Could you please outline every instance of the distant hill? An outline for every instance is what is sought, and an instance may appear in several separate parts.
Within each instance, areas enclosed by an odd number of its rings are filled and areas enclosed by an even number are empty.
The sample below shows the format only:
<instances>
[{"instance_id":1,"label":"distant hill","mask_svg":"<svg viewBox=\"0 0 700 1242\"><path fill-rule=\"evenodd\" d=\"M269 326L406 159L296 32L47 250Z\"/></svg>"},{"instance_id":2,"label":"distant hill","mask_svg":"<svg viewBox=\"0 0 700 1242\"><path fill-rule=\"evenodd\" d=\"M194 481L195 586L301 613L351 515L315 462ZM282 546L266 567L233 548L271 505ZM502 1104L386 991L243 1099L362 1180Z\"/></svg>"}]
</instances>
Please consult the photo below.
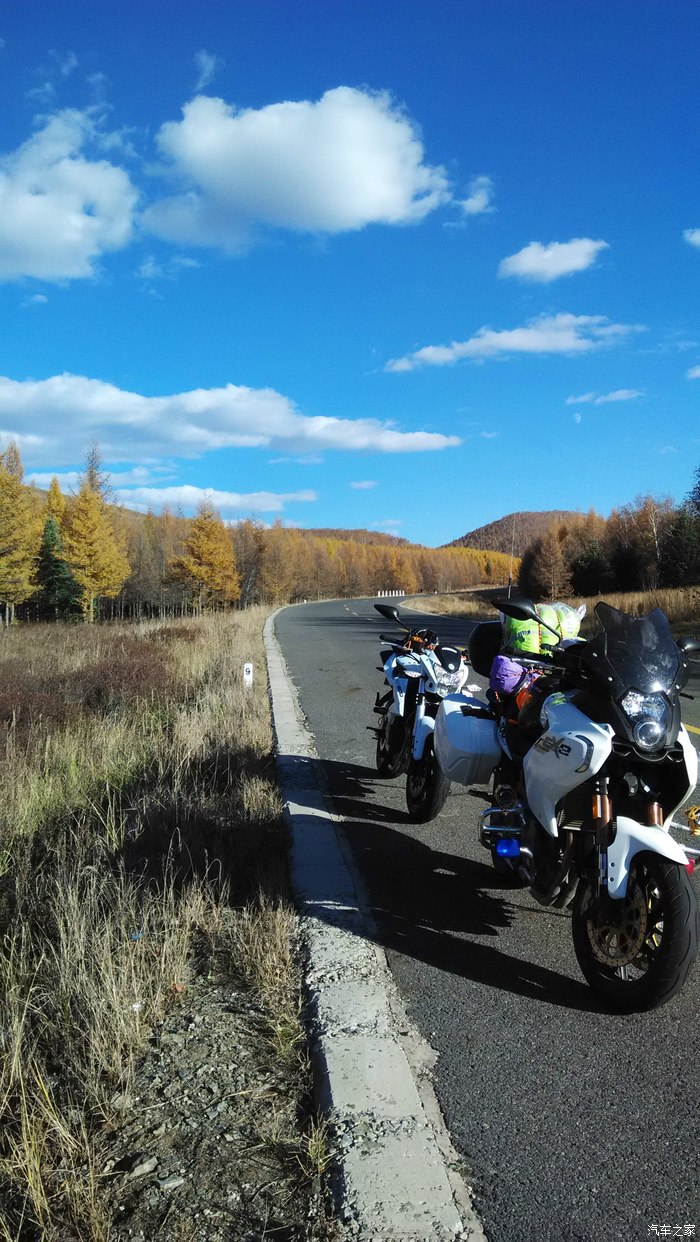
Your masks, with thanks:
<instances>
[{"instance_id":1,"label":"distant hill","mask_svg":"<svg viewBox=\"0 0 700 1242\"><path fill-rule=\"evenodd\" d=\"M320 538L330 538L338 540L349 541L372 546L386 545L407 547L417 545L409 545L409 541L404 538L381 532L362 529L310 528L299 528L299 534Z\"/></svg>"},{"instance_id":2,"label":"distant hill","mask_svg":"<svg viewBox=\"0 0 700 1242\"><path fill-rule=\"evenodd\" d=\"M508 515L498 520L475 529L443 546L448 547L469 547L482 550L497 551L508 554L513 550L515 556L521 556L532 541L541 535L552 525L573 520L583 515L575 511L526 511Z\"/></svg>"}]
</instances>

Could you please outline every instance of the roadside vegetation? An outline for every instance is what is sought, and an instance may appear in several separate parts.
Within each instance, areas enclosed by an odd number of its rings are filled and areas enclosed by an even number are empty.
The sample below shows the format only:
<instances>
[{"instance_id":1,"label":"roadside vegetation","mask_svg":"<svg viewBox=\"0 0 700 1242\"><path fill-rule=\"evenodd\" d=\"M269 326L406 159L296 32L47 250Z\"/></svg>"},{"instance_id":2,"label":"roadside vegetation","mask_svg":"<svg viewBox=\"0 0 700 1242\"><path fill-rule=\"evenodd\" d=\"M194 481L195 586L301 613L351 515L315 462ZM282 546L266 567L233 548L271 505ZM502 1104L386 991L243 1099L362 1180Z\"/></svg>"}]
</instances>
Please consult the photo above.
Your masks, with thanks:
<instances>
[{"instance_id":1,"label":"roadside vegetation","mask_svg":"<svg viewBox=\"0 0 700 1242\"><path fill-rule=\"evenodd\" d=\"M244 1157L247 1178L222 1212L229 1237L283 1219L290 1238L311 1237L306 1219L325 1154L323 1135L312 1119L301 1007L296 918L287 892L286 843L274 770L262 630L266 610L259 608L172 621L102 626L35 625L11 627L0 640L0 783L4 792L0 814L0 1239L106 1239L145 1222L147 1237L174 1211L169 1195L178 1194L178 1233L171 1219L162 1236L196 1237L197 1212L176 1179L162 1179L158 1142L142 1129L149 1108L168 1110L168 1079L163 1077L164 1032L184 1022L183 1053L173 1072L179 1101L195 1039L188 1033L203 1013L234 1079L242 1052L256 1057L244 1086L228 1092L222 1118L232 1132L197 1176L213 1201L224 1183L213 1162L225 1156L230 1187ZM142 1082L140 1065L147 1057L159 1057L159 1073ZM243 686L242 663L254 661L254 687ZM147 1140L155 1154L135 1169L134 1161ZM134 1195L142 1185L152 1194L145 1208ZM197 1124L189 1115L162 1132ZM253 1151L265 1158L256 1184ZM137 1152L119 1146L126 1129Z\"/></svg>"},{"instance_id":2,"label":"roadside vegetation","mask_svg":"<svg viewBox=\"0 0 700 1242\"><path fill-rule=\"evenodd\" d=\"M602 600L617 608L634 616L644 616L657 606L665 613L674 631L678 634L700 632L700 586L694 587L596 595L584 598L580 596L561 596L562 601L577 605L586 603L586 612L581 627L581 636L591 637L598 629L594 611L595 604ZM497 616L494 606L476 594L464 592L445 595L420 596L404 601L407 605L428 613L459 616L472 620L495 620ZM499 593L506 597L507 585L500 591L489 592L497 597Z\"/></svg>"}]
</instances>

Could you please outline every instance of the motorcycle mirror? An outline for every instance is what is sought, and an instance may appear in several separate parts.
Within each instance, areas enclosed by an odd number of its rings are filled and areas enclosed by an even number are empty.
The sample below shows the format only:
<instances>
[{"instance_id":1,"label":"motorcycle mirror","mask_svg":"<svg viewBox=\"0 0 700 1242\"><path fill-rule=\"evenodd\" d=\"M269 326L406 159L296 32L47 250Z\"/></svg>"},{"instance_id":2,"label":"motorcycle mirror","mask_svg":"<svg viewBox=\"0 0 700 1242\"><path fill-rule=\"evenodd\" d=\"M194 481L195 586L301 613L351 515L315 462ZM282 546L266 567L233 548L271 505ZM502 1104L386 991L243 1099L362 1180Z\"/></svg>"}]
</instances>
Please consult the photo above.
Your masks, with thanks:
<instances>
[{"instance_id":1,"label":"motorcycle mirror","mask_svg":"<svg viewBox=\"0 0 700 1242\"><path fill-rule=\"evenodd\" d=\"M681 651L685 653L690 653L700 651L700 640L689 636L684 636L677 640L677 644Z\"/></svg>"},{"instance_id":2,"label":"motorcycle mirror","mask_svg":"<svg viewBox=\"0 0 700 1242\"><path fill-rule=\"evenodd\" d=\"M374 607L383 617L401 624L398 609L394 606L382 604L375 604Z\"/></svg>"},{"instance_id":3,"label":"motorcycle mirror","mask_svg":"<svg viewBox=\"0 0 700 1242\"><path fill-rule=\"evenodd\" d=\"M524 599L520 600L507 599L496 599L492 600L493 605L501 612L505 615L521 621L532 620L539 622L540 619L537 614L533 603L529 600Z\"/></svg>"}]
</instances>

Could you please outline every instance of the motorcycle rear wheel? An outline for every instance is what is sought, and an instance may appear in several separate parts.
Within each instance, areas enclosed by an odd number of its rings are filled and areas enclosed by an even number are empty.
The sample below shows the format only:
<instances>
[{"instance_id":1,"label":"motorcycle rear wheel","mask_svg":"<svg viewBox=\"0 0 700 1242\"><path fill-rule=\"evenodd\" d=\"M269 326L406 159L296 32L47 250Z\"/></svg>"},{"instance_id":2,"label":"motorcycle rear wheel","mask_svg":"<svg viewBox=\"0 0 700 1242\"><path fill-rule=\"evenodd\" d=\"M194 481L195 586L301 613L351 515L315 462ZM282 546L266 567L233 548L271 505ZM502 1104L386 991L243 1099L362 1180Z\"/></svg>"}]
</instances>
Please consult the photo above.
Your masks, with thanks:
<instances>
[{"instance_id":1,"label":"motorcycle rear wheel","mask_svg":"<svg viewBox=\"0 0 700 1242\"><path fill-rule=\"evenodd\" d=\"M379 776L390 778L394 778L406 770L407 756L407 747L405 737L405 728L402 720L387 713L382 717L377 738L376 755L376 765Z\"/></svg>"},{"instance_id":2,"label":"motorcycle rear wheel","mask_svg":"<svg viewBox=\"0 0 700 1242\"><path fill-rule=\"evenodd\" d=\"M572 914L572 931L575 954L586 981L616 1009L627 1012L649 1010L665 1004L682 989L696 955L698 944L698 903L684 868L650 852L642 852L634 858L625 899L613 904L614 918L605 913L598 915L595 910L595 894L592 880L580 882Z\"/></svg>"},{"instance_id":3,"label":"motorcycle rear wheel","mask_svg":"<svg viewBox=\"0 0 700 1242\"><path fill-rule=\"evenodd\" d=\"M451 782L442 772L434 752L432 741L429 737L426 741L423 758L419 760L411 759L408 766L406 786L406 803L411 821L418 823L425 823L435 818L443 807L449 793Z\"/></svg>"}]
</instances>

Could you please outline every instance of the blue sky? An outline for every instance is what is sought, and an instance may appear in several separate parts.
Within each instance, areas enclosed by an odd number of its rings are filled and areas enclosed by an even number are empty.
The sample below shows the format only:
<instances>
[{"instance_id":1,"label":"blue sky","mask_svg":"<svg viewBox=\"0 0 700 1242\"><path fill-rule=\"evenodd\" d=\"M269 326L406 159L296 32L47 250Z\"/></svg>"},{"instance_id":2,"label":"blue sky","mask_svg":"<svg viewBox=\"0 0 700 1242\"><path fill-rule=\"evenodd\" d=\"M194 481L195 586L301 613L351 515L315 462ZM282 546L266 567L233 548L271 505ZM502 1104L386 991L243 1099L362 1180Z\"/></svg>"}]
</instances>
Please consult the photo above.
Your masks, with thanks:
<instances>
[{"instance_id":1,"label":"blue sky","mask_svg":"<svg viewBox=\"0 0 700 1242\"><path fill-rule=\"evenodd\" d=\"M683 498L700 463L700 6L693 0L219 0L15 2L0 7L0 444L17 439L29 474L44 485L55 472L70 491L89 444L97 439L121 502L143 509L170 505L191 513L207 491L227 521L250 516L308 527L371 527L435 546L516 509L610 509L644 493Z\"/></svg>"}]
</instances>

